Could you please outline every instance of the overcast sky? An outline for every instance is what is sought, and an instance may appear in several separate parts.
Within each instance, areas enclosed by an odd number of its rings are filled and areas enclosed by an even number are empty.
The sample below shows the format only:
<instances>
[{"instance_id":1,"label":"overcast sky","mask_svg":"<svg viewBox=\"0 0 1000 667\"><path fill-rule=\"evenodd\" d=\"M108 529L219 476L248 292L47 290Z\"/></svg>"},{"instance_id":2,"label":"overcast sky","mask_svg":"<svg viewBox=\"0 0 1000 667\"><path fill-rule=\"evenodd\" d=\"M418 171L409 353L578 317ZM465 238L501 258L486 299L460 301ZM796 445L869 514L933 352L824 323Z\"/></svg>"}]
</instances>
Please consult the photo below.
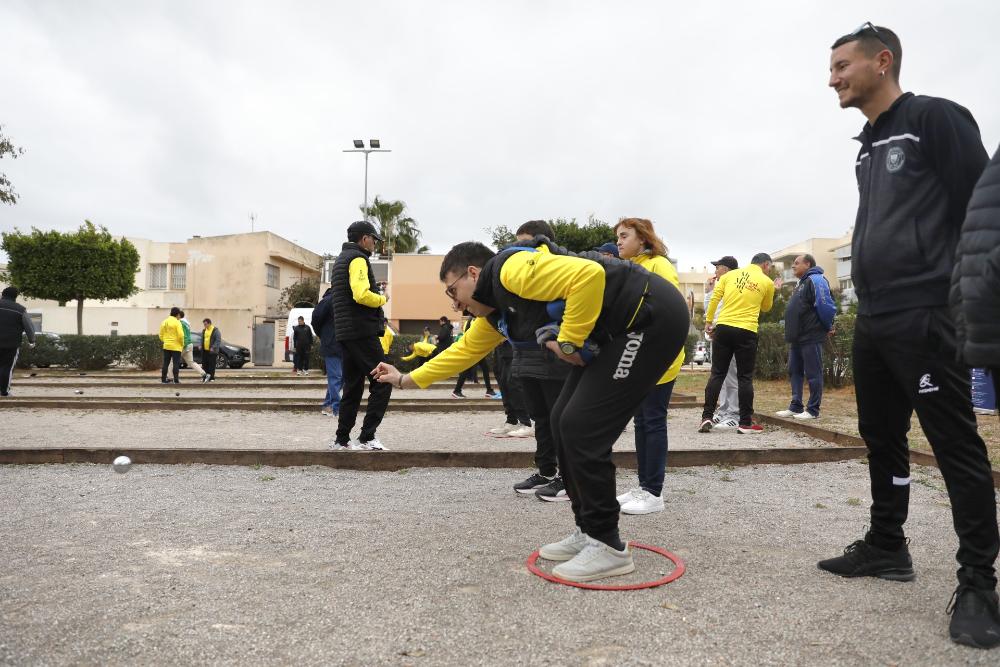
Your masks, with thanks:
<instances>
[{"instance_id":1,"label":"overcast sky","mask_svg":"<svg viewBox=\"0 0 1000 667\"><path fill-rule=\"evenodd\" d=\"M973 111L991 156L1000 140L1000 55L996 48L1000 1L793 2L711 3L680 10L665 2L401 2L113 2L5 0L0 4L0 124L26 155L0 163L22 198L15 207L0 207L0 227L74 229L86 217L114 233L166 241L249 231L252 211L257 225L321 253L337 250L363 199L363 156L341 152L356 138L378 138L394 152L371 156L368 193L405 201L434 253L466 239L488 240L483 228L536 218L651 217L684 271L730 253L745 263L754 252L775 250L810 236L841 236L853 222L857 199L853 169L861 112L841 109L827 85L830 43L867 20L896 29L903 42L902 89L952 99Z\"/></svg>"}]
</instances>

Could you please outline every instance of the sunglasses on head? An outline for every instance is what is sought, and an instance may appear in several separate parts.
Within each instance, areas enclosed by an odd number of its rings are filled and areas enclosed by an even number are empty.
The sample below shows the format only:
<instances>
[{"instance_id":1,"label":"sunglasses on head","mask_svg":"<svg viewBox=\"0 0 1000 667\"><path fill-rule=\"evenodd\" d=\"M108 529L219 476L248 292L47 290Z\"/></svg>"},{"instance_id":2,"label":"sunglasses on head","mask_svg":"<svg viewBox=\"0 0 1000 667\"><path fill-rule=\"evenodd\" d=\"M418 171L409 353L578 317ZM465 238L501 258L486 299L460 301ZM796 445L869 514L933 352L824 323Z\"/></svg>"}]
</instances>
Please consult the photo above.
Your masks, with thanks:
<instances>
[{"instance_id":1,"label":"sunglasses on head","mask_svg":"<svg viewBox=\"0 0 1000 667\"><path fill-rule=\"evenodd\" d=\"M869 30L890 52L894 53L892 48L876 27L869 21L866 22L853 31L848 35L851 37L856 37Z\"/></svg>"}]
</instances>

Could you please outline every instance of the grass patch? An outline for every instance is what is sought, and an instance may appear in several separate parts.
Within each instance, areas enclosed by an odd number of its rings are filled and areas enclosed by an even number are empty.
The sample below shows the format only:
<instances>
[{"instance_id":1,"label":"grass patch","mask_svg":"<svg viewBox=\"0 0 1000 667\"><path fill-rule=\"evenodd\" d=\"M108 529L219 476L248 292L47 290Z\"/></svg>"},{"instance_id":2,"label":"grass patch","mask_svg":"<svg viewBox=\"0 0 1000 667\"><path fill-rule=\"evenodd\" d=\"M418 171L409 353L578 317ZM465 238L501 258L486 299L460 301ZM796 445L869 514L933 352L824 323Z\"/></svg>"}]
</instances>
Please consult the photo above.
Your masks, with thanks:
<instances>
[{"instance_id":1,"label":"grass patch","mask_svg":"<svg viewBox=\"0 0 1000 667\"><path fill-rule=\"evenodd\" d=\"M264 475L259 478L260 480L266 482L273 481L277 478L276 477L269 475Z\"/></svg>"},{"instance_id":2,"label":"grass patch","mask_svg":"<svg viewBox=\"0 0 1000 667\"><path fill-rule=\"evenodd\" d=\"M861 499L854 497L852 497L847 499L847 504L851 506L860 506L862 503Z\"/></svg>"}]
</instances>

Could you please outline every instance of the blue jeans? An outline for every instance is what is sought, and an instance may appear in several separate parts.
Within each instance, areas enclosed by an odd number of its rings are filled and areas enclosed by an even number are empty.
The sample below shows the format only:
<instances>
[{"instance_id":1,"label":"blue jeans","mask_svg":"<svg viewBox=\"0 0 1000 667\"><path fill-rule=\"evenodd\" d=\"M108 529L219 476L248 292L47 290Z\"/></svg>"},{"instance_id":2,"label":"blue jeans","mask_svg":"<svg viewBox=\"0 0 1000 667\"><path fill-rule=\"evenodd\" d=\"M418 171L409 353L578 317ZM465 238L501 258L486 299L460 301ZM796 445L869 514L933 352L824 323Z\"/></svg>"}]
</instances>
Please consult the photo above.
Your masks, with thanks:
<instances>
[{"instance_id":1,"label":"blue jeans","mask_svg":"<svg viewBox=\"0 0 1000 667\"><path fill-rule=\"evenodd\" d=\"M324 357L328 387L327 392L322 407L331 407L334 413L339 413L341 398L341 391L343 382L342 373L342 358L339 356L332 356L328 357Z\"/></svg>"},{"instance_id":2,"label":"blue jeans","mask_svg":"<svg viewBox=\"0 0 1000 667\"><path fill-rule=\"evenodd\" d=\"M819 416L823 384L822 343L790 344L788 367L792 392L792 399L788 409L795 413L800 413L804 410L802 401L804 378L808 381L810 395L807 407L808 412L814 416Z\"/></svg>"},{"instance_id":3,"label":"blue jeans","mask_svg":"<svg viewBox=\"0 0 1000 667\"><path fill-rule=\"evenodd\" d=\"M655 387L644 399L634 417L635 433L635 441L640 487L655 496L661 496L664 481L668 447L667 418L668 407L675 382L672 381Z\"/></svg>"}]
</instances>

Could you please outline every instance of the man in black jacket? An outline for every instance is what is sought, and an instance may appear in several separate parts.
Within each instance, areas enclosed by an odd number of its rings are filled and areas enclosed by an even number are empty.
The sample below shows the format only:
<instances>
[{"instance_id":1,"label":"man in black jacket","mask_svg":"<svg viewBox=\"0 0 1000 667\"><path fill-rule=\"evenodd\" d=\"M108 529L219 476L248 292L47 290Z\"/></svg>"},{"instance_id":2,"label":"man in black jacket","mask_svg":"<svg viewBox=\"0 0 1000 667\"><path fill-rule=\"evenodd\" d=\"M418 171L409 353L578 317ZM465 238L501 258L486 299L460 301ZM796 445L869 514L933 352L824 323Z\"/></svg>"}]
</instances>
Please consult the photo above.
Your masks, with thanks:
<instances>
[{"instance_id":1,"label":"man in black jacket","mask_svg":"<svg viewBox=\"0 0 1000 667\"><path fill-rule=\"evenodd\" d=\"M309 365L309 355L310 355L314 337L310 326L305 323L303 316L299 316L297 323L293 328L292 342L294 351L293 358L295 371L297 375L308 375Z\"/></svg>"},{"instance_id":2,"label":"man in black jacket","mask_svg":"<svg viewBox=\"0 0 1000 667\"><path fill-rule=\"evenodd\" d=\"M320 339L320 351L324 360L328 389L321 410L321 414L332 416L339 416L343 378L342 373L342 348L336 339L336 332L332 301L333 288L328 288L320 302L313 311L311 322L312 327Z\"/></svg>"},{"instance_id":3,"label":"man in black jacket","mask_svg":"<svg viewBox=\"0 0 1000 667\"><path fill-rule=\"evenodd\" d=\"M991 471L984 444L977 431L972 405L968 370L956 362L956 330L947 305L956 246L969 197L988 159L971 112L949 100L903 93L899 85L901 50L899 39L891 30L868 23L832 44L830 86L836 90L842 108L858 107L869 121L857 138L861 145L855 165L860 197L852 244L852 277L859 302L852 357L860 430L868 448L872 498L870 530L838 557L819 562L820 568L845 577L870 576L908 582L915 578L903 528L908 509L910 478L907 434L914 409L933 449L948 489L959 546L958 586L949 606L951 640L984 649L1000 644L1000 627L994 566L1000 544Z\"/></svg>"},{"instance_id":4,"label":"man in black jacket","mask_svg":"<svg viewBox=\"0 0 1000 667\"><path fill-rule=\"evenodd\" d=\"M452 324L446 316L442 316L439 321L440 328L436 338L436 344L435 349L430 358L433 358L445 350L452 344L454 339L453 332L454 328Z\"/></svg>"},{"instance_id":5,"label":"man in black jacket","mask_svg":"<svg viewBox=\"0 0 1000 667\"><path fill-rule=\"evenodd\" d=\"M15 366L23 335L27 335L30 347L35 347L35 335L33 326L24 306L16 303L16 299L20 292L16 287L10 286L3 289L0 299L0 396L8 396Z\"/></svg>"},{"instance_id":6,"label":"man in black jacket","mask_svg":"<svg viewBox=\"0 0 1000 667\"><path fill-rule=\"evenodd\" d=\"M998 149L979 181L973 193L962 229L953 279L951 297L957 326L959 360L971 367L989 369L997 397L1000 398L1000 149Z\"/></svg>"},{"instance_id":7,"label":"man in black jacket","mask_svg":"<svg viewBox=\"0 0 1000 667\"><path fill-rule=\"evenodd\" d=\"M348 242L344 243L331 271L332 301L337 340L343 348L343 367L344 389L335 441L330 445L336 449L385 450L376 436L376 431L382 420L389 403L392 387L369 378L369 373L385 359L380 339L384 332L385 319L382 307L387 301L374 277L369 258L381 237L373 224L365 221L351 223L347 230ZM370 382L369 399L359 439L351 441L350 434L355 424L367 377Z\"/></svg>"}]
</instances>

